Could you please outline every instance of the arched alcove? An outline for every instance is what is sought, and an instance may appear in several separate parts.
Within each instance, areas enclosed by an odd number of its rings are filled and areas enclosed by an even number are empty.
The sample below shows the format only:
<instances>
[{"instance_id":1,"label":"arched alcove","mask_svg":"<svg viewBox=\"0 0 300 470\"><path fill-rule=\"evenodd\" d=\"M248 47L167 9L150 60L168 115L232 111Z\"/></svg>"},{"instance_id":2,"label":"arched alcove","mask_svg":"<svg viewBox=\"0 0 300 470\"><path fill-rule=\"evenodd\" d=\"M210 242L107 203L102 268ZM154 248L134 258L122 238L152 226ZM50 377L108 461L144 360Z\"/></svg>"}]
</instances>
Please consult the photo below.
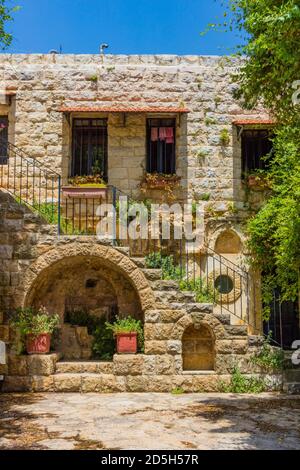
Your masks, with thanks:
<instances>
[{"instance_id":1,"label":"arched alcove","mask_svg":"<svg viewBox=\"0 0 300 470\"><path fill-rule=\"evenodd\" d=\"M240 238L237 233L232 230L225 230L218 236L215 245L214 249L217 253L222 254L239 254L242 250L242 243Z\"/></svg>"},{"instance_id":2,"label":"arched alcove","mask_svg":"<svg viewBox=\"0 0 300 470\"><path fill-rule=\"evenodd\" d=\"M51 265L41 272L37 277L32 287L30 295L30 305L37 307L45 306L49 312L59 314L63 324L63 317L67 311L78 311L83 310L89 313L100 317L107 314L110 309L117 309L121 317L130 315L142 320L142 311L138 296L128 280L118 271L105 266L99 258L91 256L76 256L63 259Z\"/></svg>"},{"instance_id":3,"label":"arched alcove","mask_svg":"<svg viewBox=\"0 0 300 470\"><path fill-rule=\"evenodd\" d=\"M201 323L199 326L191 325L185 330L182 339L182 348L183 370L187 371L214 370L215 355L214 338L212 333L209 327Z\"/></svg>"}]
</instances>

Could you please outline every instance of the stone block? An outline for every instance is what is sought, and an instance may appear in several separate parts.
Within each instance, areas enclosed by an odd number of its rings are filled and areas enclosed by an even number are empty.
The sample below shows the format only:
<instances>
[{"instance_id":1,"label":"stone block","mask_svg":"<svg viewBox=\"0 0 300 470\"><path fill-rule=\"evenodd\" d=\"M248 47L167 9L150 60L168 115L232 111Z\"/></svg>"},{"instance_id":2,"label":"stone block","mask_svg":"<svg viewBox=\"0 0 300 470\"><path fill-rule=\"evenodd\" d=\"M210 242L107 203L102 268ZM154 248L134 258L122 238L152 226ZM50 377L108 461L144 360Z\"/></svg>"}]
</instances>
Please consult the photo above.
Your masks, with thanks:
<instances>
[{"instance_id":1,"label":"stone block","mask_svg":"<svg viewBox=\"0 0 300 470\"><path fill-rule=\"evenodd\" d=\"M5 376L4 381L2 387L2 392L28 392L32 391L32 379L31 377L9 376Z\"/></svg>"},{"instance_id":2,"label":"stone block","mask_svg":"<svg viewBox=\"0 0 300 470\"><path fill-rule=\"evenodd\" d=\"M0 341L2 341L6 343L8 343L10 338L10 329L8 325L0 325Z\"/></svg>"},{"instance_id":3,"label":"stone block","mask_svg":"<svg viewBox=\"0 0 300 470\"><path fill-rule=\"evenodd\" d=\"M165 354L168 352L167 341L145 341L145 354L148 355L154 355L159 354L157 355Z\"/></svg>"},{"instance_id":4,"label":"stone block","mask_svg":"<svg viewBox=\"0 0 300 470\"><path fill-rule=\"evenodd\" d=\"M153 378L148 376L140 375L138 376L128 376L125 378L126 382L126 391L129 392L143 392L148 391L148 387Z\"/></svg>"},{"instance_id":5,"label":"stone block","mask_svg":"<svg viewBox=\"0 0 300 470\"><path fill-rule=\"evenodd\" d=\"M217 340L215 344L215 349L217 354L233 354L231 353L240 354L246 354L246 353L248 349L248 342L245 338L245 340Z\"/></svg>"},{"instance_id":6,"label":"stone block","mask_svg":"<svg viewBox=\"0 0 300 470\"><path fill-rule=\"evenodd\" d=\"M9 375L14 376L26 376L28 373L28 366L27 361L28 357L23 355L14 355L10 354L9 356L8 354L8 367Z\"/></svg>"},{"instance_id":7,"label":"stone block","mask_svg":"<svg viewBox=\"0 0 300 470\"><path fill-rule=\"evenodd\" d=\"M34 392L54 392L54 377L52 376L32 376L32 388Z\"/></svg>"},{"instance_id":8,"label":"stone block","mask_svg":"<svg viewBox=\"0 0 300 470\"><path fill-rule=\"evenodd\" d=\"M143 391L158 393L166 393L171 391L172 389L172 380L171 376L161 375L162 376L157 375L153 377L146 383L145 384L147 388Z\"/></svg>"},{"instance_id":9,"label":"stone block","mask_svg":"<svg viewBox=\"0 0 300 470\"><path fill-rule=\"evenodd\" d=\"M29 375L44 376L49 376L55 373L55 366L57 358L57 354L50 354L48 355L32 355L28 356L28 371Z\"/></svg>"},{"instance_id":10,"label":"stone block","mask_svg":"<svg viewBox=\"0 0 300 470\"><path fill-rule=\"evenodd\" d=\"M8 372L8 366L5 364L0 364L0 375L6 375Z\"/></svg>"},{"instance_id":11,"label":"stone block","mask_svg":"<svg viewBox=\"0 0 300 470\"><path fill-rule=\"evenodd\" d=\"M133 355L127 354L121 355L115 354L113 359L114 365L114 374L123 376L130 375L141 375L143 370L144 362L144 355Z\"/></svg>"},{"instance_id":12,"label":"stone block","mask_svg":"<svg viewBox=\"0 0 300 470\"><path fill-rule=\"evenodd\" d=\"M102 376L98 375L91 375L87 374L86 376L83 376L82 381L81 392L86 393L100 393L103 391L102 388L103 381Z\"/></svg>"},{"instance_id":13,"label":"stone block","mask_svg":"<svg viewBox=\"0 0 300 470\"><path fill-rule=\"evenodd\" d=\"M174 325L172 324L165 323L147 324L147 322L144 326L144 334L145 340L151 341L152 340L167 340L171 338L172 338L173 331Z\"/></svg>"},{"instance_id":14,"label":"stone block","mask_svg":"<svg viewBox=\"0 0 300 470\"><path fill-rule=\"evenodd\" d=\"M54 375L54 391L57 392L80 392L81 390L81 376L78 374L58 374Z\"/></svg>"},{"instance_id":15,"label":"stone block","mask_svg":"<svg viewBox=\"0 0 300 470\"><path fill-rule=\"evenodd\" d=\"M0 245L0 259L11 259L12 257L13 251L13 247L9 245Z\"/></svg>"},{"instance_id":16,"label":"stone block","mask_svg":"<svg viewBox=\"0 0 300 470\"><path fill-rule=\"evenodd\" d=\"M160 355L155 358L155 371L157 375L171 375L175 373L175 363L174 356L170 355Z\"/></svg>"},{"instance_id":17,"label":"stone block","mask_svg":"<svg viewBox=\"0 0 300 470\"><path fill-rule=\"evenodd\" d=\"M170 340L168 341L167 342L167 351L165 351L169 354L177 355L182 353L182 342L178 340Z\"/></svg>"}]
</instances>

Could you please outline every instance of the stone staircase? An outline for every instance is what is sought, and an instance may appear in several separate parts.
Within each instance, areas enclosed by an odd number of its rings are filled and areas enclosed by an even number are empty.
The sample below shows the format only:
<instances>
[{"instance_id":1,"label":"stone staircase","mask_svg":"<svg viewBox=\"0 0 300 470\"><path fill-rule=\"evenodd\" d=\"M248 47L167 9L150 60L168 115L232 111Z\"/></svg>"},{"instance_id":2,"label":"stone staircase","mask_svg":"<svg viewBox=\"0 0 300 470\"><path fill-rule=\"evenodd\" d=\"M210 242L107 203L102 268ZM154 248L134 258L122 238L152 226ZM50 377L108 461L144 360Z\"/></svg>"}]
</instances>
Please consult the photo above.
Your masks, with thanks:
<instances>
[{"instance_id":1,"label":"stone staircase","mask_svg":"<svg viewBox=\"0 0 300 470\"><path fill-rule=\"evenodd\" d=\"M293 365L292 361L292 357L293 352L289 351L286 351L284 360L283 381L283 391L288 394L300 394L300 365Z\"/></svg>"},{"instance_id":2,"label":"stone staircase","mask_svg":"<svg viewBox=\"0 0 300 470\"><path fill-rule=\"evenodd\" d=\"M157 308L162 310L171 309L175 311L182 310L189 314L196 313L209 313L219 320L224 326L229 335L235 338L238 337L246 337L248 333L248 328L247 324L241 325L231 325L230 313L224 312L220 313L214 312L213 304L203 303L196 303L194 292L181 291L177 281L171 280L162 280L161 278L162 274L160 269L148 269L144 267L145 265L143 259L139 258L137 262L135 258L131 258L141 269L145 276L149 281L154 293ZM254 340L254 336L252 336L252 343ZM259 335L258 338L262 338Z\"/></svg>"}]
</instances>

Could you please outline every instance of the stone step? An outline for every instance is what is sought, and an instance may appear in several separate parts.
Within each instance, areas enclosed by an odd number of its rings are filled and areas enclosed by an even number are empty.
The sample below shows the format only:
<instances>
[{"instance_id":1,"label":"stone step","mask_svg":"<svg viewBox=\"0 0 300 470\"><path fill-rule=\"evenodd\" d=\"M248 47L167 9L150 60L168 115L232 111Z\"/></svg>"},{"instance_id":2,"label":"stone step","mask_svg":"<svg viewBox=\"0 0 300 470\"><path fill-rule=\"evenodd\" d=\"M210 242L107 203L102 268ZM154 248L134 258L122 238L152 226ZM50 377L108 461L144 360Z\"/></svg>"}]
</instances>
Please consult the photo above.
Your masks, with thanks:
<instances>
[{"instance_id":1,"label":"stone step","mask_svg":"<svg viewBox=\"0 0 300 470\"><path fill-rule=\"evenodd\" d=\"M288 383L284 383L283 386L283 392L292 395L296 395L300 394L300 384L299 382L295 383L292 382Z\"/></svg>"},{"instance_id":2,"label":"stone step","mask_svg":"<svg viewBox=\"0 0 300 470\"><path fill-rule=\"evenodd\" d=\"M53 390L56 392L65 392L98 393L104 393L125 392L126 388L124 379L111 374L79 373L81 374L71 373L60 373L53 376Z\"/></svg>"},{"instance_id":3,"label":"stone step","mask_svg":"<svg viewBox=\"0 0 300 470\"><path fill-rule=\"evenodd\" d=\"M161 280L161 269L151 269L143 268L141 269L145 276L149 281L157 281Z\"/></svg>"},{"instance_id":4,"label":"stone step","mask_svg":"<svg viewBox=\"0 0 300 470\"><path fill-rule=\"evenodd\" d=\"M213 316L217 318L223 325L230 325L230 323L231 319L230 314L224 313L214 313Z\"/></svg>"},{"instance_id":5,"label":"stone step","mask_svg":"<svg viewBox=\"0 0 300 470\"><path fill-rule=\"evenodd\" d=\"M185 307L187 313L201 312L208 313L213 313L213 304L207 303L189 302ZM173 307L173 305L175 306L176 305L172 304ZM228 315L226 314L225 314L223 315Z\"/></svg>"},{"instance_id":6,"label":"stone step","mask_svg":"<svg viewBox=\"0 0 300 470\"><path fill-rule=\"evenodd\" d=\"M283 371L284 380L287 382L291 382L296 383L297 381L300 385L300 369L288 369Z\"/></svg>"},{"instance_id":7,"label":"stone step","mask_svg":"<svg viewBox=\"0 0 300 470\"><path fill-rule=\"evenodd\" d=\"M68 373L75 374L87 373L100 374L113 374L113 362L107 361L65 361L59 361L56 365L56 373L58 374L65 373L70 374Z\"/></svg>"},{"instance_id":8,"label":"stone step","mask_svg":"<svg viewBox=\"0 0 300 470\"><path fill-rule=\"evenodd\" d=\"M131 260L140 268L145 268L146 270L146 262L144 257L131 257Z\"/></svg>"},{"instance_id":9,"label":"stone step","mask_svg":"<svg viewBox=\"0 0 300 470\"><path fill-rule=\"evenodd\" d=\"M172 280L163 280L159 279L161 280L156 280L151 282L151 287L152 285L153 290L158 291L179 291L179 287L177 282Z\"/></svg>"},{"instance_id":10,"label":"stone step","mask_svg":"<svg viewBox=\"0 0 300 470\"><path fill-rule=\"evenodd\" d=\"M185 303L195 302L195 293L177 291L175 290L165 291L161 291L153 290L155 298L157 301L162 303L169 304L173 302L187 304Z\"/></svg>"},{"instance_id":11,"label":"stone step","mask_svg":"<svg viewBox=\"0 0 300 470\"><path fill-rule=\"evenodd\" d=\"M264 342L265 339L264 336L260 335L248 335L248 342L249 346L256 346L254 347L262 346Z\"/></svg>"},{"instance_id":12,"label":"stone step","mask_svg":"<svg viewBox=\"0 0 300 470\"><path fill-rule=\"evenodd\" d=\"M225 329L227 333L228 334L232 336L247 336L248 334L248 326L246 325L225 325Z\"/></svg>"},{"instance_id":13,"label":"stone step","mask_svg":"<svg viewBox=\"0 0 300 470\"><path fill-rule=\"evenodd\" d=\"M296 352L294 351L284 351L284 361L283 363L284 369L292 370L290 369L296 370L300 370L300 364L294 364L292 360L292 355Z\"/></svg>"}]
</instances>

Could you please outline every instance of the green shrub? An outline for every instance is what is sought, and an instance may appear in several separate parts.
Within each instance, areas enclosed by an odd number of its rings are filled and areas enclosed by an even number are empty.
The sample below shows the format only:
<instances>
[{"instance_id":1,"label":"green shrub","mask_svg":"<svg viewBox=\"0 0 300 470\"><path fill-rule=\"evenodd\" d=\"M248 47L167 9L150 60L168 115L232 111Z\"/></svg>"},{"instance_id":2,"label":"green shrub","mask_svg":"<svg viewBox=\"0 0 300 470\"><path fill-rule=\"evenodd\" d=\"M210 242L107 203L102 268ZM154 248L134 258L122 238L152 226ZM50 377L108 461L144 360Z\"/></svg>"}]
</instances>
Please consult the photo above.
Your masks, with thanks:
<instances>
[{"instance_id":1,"label":"green shrub","mask_svg":"<svg viewBox=\"0 0 300 470\"><path fill-rule=\"evenodd\" d=\"M168 280L180 280L184 276L184 272L183 267L179 266L180 265L175 265L173 255L164 255L159 252L153 252L146 256L145 260L146 262L146 267L150 269L162 269L162 278Z\"/></svg>"},{"instance_id":2,"label":"green shrub","mask_svg":"<svg viewBox=\"0 0 300 470\"><path fill-rule=\"evenodd\" d=\"M264 341L262 348L255 354L251 358L251 362L256 365L262 368L265 372L273 372L277 371L282 370L283 366L284 358L284 354L281 349L272 347L270 344L271 336L271 332Z\"/></svg>"},{"instance_id":3,"label":"green shrub","mask_svg":"<svg viewBox=\"0 0 300 470\"><path fill-rule=\"evenodd\" d=\"M29 334L33 334L35 336L46 333L52 334L59 325L59 316L55 314L49 314L44 307L37 310L31 307L27 308L19 308L13 316L10 321L11 326L16 330L20 332L21 336L23 337Z\"/></svg>"},{"instance_id":4,"label":"green shrub","mask_svg":"<svg viewBox=\"0 0 300 470\"><path fill-rule=\"evenodd\" d=\"M196 302L203 303L215 303L217 300L217 293L212 285L205 283L202 278L198 278L194 279L182 279L179 284L180 289L183 291L193 291L196 295Z\"/></svg>"},{"instance_id":5,"label":"green shrub","mask_svg":"<svg viewBox=\"0 0 300 470\"><path fill-rule=\"evenodd\" d=\"M112 360L115 350L115 341L113 333L105 324L103 320L103 322L99 322L99 324L93 332L94 341L92 347L94 357L104 360Z\"/></svg>"},{"instance_id":6,"label":"green shrub","mask_svg":"<svg viewBox=\"0 0 300 470\"><path fill-rule=\"evenodd\" d=\"M174 395L180 395L185 393L184 389L181 387L177 387L173 389L172 388L171 394Z\"/></svg>"},{"instance_id":7,"label":"green shrub","mask_svg":"<svg viewBox=\"0 0 300 470\"><path fill-rule=\"evenodd\" d=\"M219 388L220 392L227 393L263 393L266 389L266 384L264 379L262 378L251 376L253 377L247 377L241 373L240 369L236 366L235 366L232 374L230 384L227 384L222 381L219 382Z\"/></svg>"},{"instance_id":8,"label":"green shrub","mask_svg":"<svg viewBox=\"0 0 300 470\"><path fill-rule=\"evenodd\" d=\"M111 360L115 351L115 342L113 334L111 330L106 327L106 318L100 318L87 312L83 310L79 310L71 312L67 312L65 316L65 322L69 323L75 326L87 327L89 333L93 338L92 350L93 352L93 357L104 360Z\"/></svg>"},{"instance_id":9,"label":"green shrub","mask_svg":"<svg viewBox=\"0 0 300 470\"><path fill-rule=\"evenodd\" d=\"M220 141L221 145L226 146L228 145L230 141L230 137L229 132L227 129L223 129L220 134Z\"/></svg>"}]
</instances>

